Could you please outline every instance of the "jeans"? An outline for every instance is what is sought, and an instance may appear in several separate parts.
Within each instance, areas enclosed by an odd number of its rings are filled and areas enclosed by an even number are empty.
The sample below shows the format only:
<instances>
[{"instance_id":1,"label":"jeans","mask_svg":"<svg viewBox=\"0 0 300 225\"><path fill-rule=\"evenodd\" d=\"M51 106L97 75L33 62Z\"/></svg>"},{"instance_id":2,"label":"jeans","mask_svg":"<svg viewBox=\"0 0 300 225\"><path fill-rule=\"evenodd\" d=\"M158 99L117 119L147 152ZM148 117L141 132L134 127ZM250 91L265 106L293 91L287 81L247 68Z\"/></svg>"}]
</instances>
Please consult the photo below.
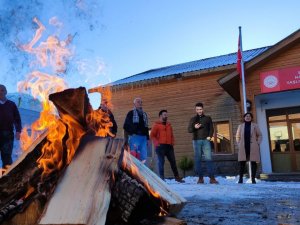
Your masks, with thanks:
<instances>
[{"instance_id":1,"label":"jeans","mask_svg":"<svg viewBox=\"0 0 300 225\"><path fill-rule=\"evenodd\" d=\"M130 151L132 155L133 155L141 161L143 161L147 160L147 136L135 135L131 135L128 140L130 148Z\"/></svg>"},{"instance_id":2,"label":"jeans","mask_svg":"<svg viewBox=\"0 0 300 225\"><path fill-rule=\"evenodd\" d=\"M174 150L173 146L168 144L160 144L160 145L156 147L156 152L158 159L158 166L159 174L162 179L164 179L164 171L165 155L170 163L171 167L171 168L175 177L177 177L179 176L177 168L176 163L175 157Z\"/></svg>"},{"instance_id":3,"label":"jeans","mask_svg":"<svg viewBox=\"0 0 300 225\"><path fill-rule=\"evenodd\" d=\"M203 155L205 159L209 177L212 178L214 177L214 170L212 160L211 146L210 141L206 140L193 140L194 155L195 169L196 172L199 177L203 177L203 173L201 163Z\"/></svg>"},{"instance_id":4,"label":"jeans","mask_svg":"<svg viewBox=\"0 0 300 225\"><path fill-rule=\"evenodd\" d=\"M11 165L12 163L12 154L14 138L14 133L11 131L0 131L0 148L2 163L2 168L4 168L8 165Z\"/></svg>"}]
</instances>

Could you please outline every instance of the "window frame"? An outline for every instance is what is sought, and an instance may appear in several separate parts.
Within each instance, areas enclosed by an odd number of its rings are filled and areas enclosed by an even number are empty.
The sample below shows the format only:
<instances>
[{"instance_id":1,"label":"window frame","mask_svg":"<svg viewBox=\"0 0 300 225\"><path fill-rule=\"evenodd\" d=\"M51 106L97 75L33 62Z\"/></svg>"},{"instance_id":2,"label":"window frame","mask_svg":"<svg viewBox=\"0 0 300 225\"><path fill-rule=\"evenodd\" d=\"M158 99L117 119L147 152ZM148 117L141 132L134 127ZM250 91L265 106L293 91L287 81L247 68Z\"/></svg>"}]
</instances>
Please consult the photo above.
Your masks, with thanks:
<instances>
[{"instance_id":1,"label":"window frame","mask_svg":"<svg viewBox=\"0 0 300 225\"><path fill-rule=\"evenodd\" d=\"M213 120L214 133L213 136L211 143L212 141L212 153L215 155L232 155L234 154L233 143L233 138L234 138L232 130L232 123L230 119L224 119L220 120ZM220 124L228 124L229 129L230 143L230 152L226 152L222 151L223 152L218 152L217 146L217 125Z\"/></svg>"}]
</instances>

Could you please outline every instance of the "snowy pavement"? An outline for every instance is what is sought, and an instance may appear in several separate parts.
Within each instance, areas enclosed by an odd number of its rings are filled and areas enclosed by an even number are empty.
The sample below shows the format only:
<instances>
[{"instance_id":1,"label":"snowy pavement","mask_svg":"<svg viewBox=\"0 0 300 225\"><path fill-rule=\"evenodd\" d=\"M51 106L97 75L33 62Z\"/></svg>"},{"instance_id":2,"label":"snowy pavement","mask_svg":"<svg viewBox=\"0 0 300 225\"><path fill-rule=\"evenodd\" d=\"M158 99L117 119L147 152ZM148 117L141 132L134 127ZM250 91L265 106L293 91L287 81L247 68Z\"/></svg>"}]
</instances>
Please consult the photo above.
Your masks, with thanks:
<instances>
[{"instance_id":1,"label":"snowy pavement","mask_svg":"<svg viewBox=\"0 0 300 225\"><path fill-rule=\"evenodd\" d=\"M272 182L262 181L257 179L257 184L246 183L242 184L237 184L237 177L216 177L220 184L216 185L209 184L209 178L205 178L206 184L196 184L198 178L194 177L185 178L186 183L180 184L173 180L165 180L172 189L182 196L187 199L187 203L183 209L176 217L186 221L188 225L200 224L205 225L233 225L238 224L245 225L249 224L262 225L300 225L300 182ZM246 177L244 180L247 181Z\"/></svg>"}]
</instances>

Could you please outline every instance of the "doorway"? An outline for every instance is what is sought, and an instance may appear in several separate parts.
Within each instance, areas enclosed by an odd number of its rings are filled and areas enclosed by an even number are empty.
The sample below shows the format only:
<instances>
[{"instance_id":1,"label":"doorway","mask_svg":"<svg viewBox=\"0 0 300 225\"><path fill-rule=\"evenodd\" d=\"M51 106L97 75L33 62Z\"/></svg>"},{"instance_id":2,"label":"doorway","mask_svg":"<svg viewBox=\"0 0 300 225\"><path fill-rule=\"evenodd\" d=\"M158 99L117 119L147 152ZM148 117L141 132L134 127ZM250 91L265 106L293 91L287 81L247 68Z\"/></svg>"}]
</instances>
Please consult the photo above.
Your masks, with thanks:
<instances>
[{"instance_id":1,"label":"doorway","mask_svg":"<svg viewBox=\"0 0 300 225\"><path fill-rule=\"evenodd\" d=\"M300 172L300 107L290 107L292 108L271 109L266 111L267 120L268 124L268 128L270 149L272 164L272 168L273 172L283 173L290 172Z\"/></svg>"}]
</instances>

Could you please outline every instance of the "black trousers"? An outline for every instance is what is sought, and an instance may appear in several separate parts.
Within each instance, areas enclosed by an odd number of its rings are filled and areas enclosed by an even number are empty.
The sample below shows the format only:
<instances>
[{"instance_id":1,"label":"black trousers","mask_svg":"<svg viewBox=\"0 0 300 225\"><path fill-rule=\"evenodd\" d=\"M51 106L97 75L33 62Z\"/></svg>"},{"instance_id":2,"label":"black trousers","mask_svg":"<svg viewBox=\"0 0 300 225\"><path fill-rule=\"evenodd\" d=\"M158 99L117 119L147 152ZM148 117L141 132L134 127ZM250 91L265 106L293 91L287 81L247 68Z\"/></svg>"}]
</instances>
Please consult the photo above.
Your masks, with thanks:
<instances>
[{"instance_id":1,"label":"black trousers","mask_svg":"<svg viewBox=\"0 0 300 225\"><path fill-rule=\"evenodd\" d=\"M170 163L171 167L171 168L175 177L178 177L179 174L177 169L175 157L173 146L168 144L161 144L156 148L156 152L158 159L158 166L159 174L162 179L164 179L164 171L165 155Z\"/></svg>"},{"instance_id":2,"label":"black trousers","mask_svg":"<svg viewBox=\"0 0 300 225\"><path fill-rule=\"evenodd\" d=\"M239 164L239 176L242 177L243 177L246 165L246 161L240 161ZM252 177L250 178L255 178L257 169L257 163L253 161L251 161L251 169Z\"/></svg>"},{"instance_id":3,"label":"black trousers","mask_svg":"<svg viewBox=\"0 0 300 225\"><path fill-rule=\"evenodd\" d=\"M11 131L0 131L0 148L2 163L2 168L4 168L8 165L11 165L12 163L12 154L14 138L14 133Z\"/></svg>"}]
</instances>

